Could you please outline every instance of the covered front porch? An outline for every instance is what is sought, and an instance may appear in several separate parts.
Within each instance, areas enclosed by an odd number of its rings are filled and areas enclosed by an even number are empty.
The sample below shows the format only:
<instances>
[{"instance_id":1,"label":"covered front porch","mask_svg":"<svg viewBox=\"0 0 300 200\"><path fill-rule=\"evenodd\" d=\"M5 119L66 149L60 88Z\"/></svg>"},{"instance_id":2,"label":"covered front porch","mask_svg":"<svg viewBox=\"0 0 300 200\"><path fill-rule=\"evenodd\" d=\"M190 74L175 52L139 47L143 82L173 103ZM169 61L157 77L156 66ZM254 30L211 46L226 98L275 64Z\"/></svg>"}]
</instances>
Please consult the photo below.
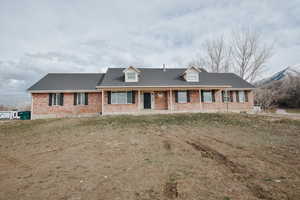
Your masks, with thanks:
<instances>
[{"instance_id":1,"label":"covered front porch","mask_svg":"<svg viewBox=\"0 0 300 200\"><path fill-rule=\"evenodd\" d=\"M108 89L102 89L102 114L134 114L161 113L186 112L217 111L221 109L222 105L222 92L224 88L151 88L112 88Z\"/></svg>"}]
</instances>

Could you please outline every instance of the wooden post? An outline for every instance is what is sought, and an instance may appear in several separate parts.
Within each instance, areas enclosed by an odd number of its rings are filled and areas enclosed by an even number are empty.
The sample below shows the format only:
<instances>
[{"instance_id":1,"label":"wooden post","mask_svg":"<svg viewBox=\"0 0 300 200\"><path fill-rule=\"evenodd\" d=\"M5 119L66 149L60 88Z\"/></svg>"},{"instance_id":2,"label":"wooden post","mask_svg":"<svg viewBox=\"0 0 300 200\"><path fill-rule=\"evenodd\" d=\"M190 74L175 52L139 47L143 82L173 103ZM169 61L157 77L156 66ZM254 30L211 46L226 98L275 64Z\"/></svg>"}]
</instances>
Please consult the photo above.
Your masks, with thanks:
<instances>
[{"instance_id":1,"label":"wooden post","mask_svg":"<svg viewBox=\"0 0 300 200\"><path fill-rule=\"evenodd\" d=\"M102 105L102 115L104 115L104 99L105 101L104 97L104 93L105 91L103 89L101 95L102 93L102 103L101 101Z\"/></svg>"},{"instance_id":2,"label":"wooden post","mask_svg":"<svg viewBox=\"0 0 300 200\"><path fill-rule=\"evenodd\" d=\"M138 90L138 110L139 112L141 108L140 103L140 90Z\"/></svg>"},{"instance_id":3,"label":"wooden post","mask_svg":"<svg viewBox=\"0 0 300 200\"><path fill-rule=\"evenodd\" d=\"M223 90L220 89L219 91L221 92L219 92L220 96L220 103L223 103L222 92Z\"/></svg>"},{"instance_id":4,"label":"wooden post","mask_svg":"<svg viewBox=\"0 0 300 200\"><path fill-rule=\"evenodd\" d=\"M199 99L200 105L199 103L200 107L201 112L203 109L202 104L202 100L201 89L199 89Z\"/></svg>"},{"instance_id":5,"label":"wooden post","mask_svg":"<svg viewBox=\"0 0 300 200\"><path fill-rule=\"evenodd\" d=\"M169 93L170 97L170 110L173 111L173 107L172 96L172 89L170 89L170 95Z\"/></svg>"}]
</instances>

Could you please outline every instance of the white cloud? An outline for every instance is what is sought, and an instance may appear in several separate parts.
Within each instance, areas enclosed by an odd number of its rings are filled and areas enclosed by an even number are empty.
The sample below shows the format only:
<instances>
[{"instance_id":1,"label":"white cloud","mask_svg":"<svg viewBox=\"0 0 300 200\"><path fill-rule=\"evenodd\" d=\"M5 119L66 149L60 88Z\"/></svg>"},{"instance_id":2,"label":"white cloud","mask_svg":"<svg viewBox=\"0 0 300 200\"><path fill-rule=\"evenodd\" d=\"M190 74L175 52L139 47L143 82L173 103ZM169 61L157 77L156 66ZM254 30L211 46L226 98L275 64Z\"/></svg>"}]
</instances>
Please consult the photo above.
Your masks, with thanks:
<instances>
[{"instance_id":1,"label":"white cloud","mask_svg":"<svg viewBox=\"0 0 300 200\"><path fill-rule=\"evenodd\" d=\"M19 99L26 94L25 89L48 72L100 72L111 66L118 66L123 67L128 65L147 66L160 66L164 63L171 67L181 67L195 56L201 46L202 41L222 34L227 35L233 30L250 27L257 29L262 33L264 41L276 43L275 54L268 64L269 68L267 74L275 72L285 66L299 63L300 42L300 2L296 0L287 1L273 0L266 1L262 0L243 1L237 0L228 1L168 0L155 0L151 1L131 0L94 1L90 0L82 1L62 1L54 0L44 1L32 0L26 1L0 0L0 82L0 104L7 101L4 94L16 95Z\"/></svg>"}]
</instances>

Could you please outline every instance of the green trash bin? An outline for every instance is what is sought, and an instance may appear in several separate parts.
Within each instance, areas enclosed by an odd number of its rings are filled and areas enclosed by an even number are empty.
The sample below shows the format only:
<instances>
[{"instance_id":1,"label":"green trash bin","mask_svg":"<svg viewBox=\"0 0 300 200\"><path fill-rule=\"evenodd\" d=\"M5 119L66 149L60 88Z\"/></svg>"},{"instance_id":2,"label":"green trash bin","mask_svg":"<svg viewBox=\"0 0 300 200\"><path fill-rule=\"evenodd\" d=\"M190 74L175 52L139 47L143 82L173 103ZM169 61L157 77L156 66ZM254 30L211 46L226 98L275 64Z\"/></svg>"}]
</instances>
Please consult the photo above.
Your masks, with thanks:
<instances>
[{"instance_id":1,"label":"green trash bin","mask_svg":"<svg viewBox=\"0 0 300 200\"><path fill-rule=\"evenodd\" d=\"M31 118L31 111L22 111L18 112L18 114L19 118L20 116L20 120L30 120Z\"/></svg>"}]
</instances>

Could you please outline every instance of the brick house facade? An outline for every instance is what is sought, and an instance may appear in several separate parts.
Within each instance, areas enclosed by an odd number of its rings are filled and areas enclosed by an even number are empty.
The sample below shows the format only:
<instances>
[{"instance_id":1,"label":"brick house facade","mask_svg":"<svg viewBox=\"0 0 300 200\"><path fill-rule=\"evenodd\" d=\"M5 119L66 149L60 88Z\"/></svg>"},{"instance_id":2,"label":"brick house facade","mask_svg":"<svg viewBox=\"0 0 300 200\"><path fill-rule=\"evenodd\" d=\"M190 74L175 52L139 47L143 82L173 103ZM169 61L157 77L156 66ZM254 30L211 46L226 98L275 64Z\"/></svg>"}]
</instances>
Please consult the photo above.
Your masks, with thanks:
<instances>
[{"instance_id":1,"label":"brick house facade","mask_svg":"<svg viewBox=\"0 0 300 200\"><path fill-rule=\"evenodd\" d=\"M90 93L89 94L89 100L88 105L74 105L74 97L73 93L64 93L64 101L63 105L61 105L49 106L49 94L47 93L32 93L32 106L31 111L33 115L33 118L51 118L56 117L79 116L85 116L98 115L102 110L102 103L101 92L92 92Z\"/></svg>"},{"instance_id":2,"label":"brick house facade","mask_svg":"<svg viewBox=\"0 0 300 200\"><path fill-rule=\"evenodd\" d=\"M182 69L158 69L136 68L130 67L125 69L119 68L111 68L104 74L49 74L34 85L28 89L32 96L32 119L57 117L92 116L111 114L131 114L154 113L195 112L234 112L249 111L253 109L253 104L254 100L253 91L254 87L242 79L233 74L209 73L196 68ZM191 77L191 81L187 80Z\"/></svg>"}]
</instances>

